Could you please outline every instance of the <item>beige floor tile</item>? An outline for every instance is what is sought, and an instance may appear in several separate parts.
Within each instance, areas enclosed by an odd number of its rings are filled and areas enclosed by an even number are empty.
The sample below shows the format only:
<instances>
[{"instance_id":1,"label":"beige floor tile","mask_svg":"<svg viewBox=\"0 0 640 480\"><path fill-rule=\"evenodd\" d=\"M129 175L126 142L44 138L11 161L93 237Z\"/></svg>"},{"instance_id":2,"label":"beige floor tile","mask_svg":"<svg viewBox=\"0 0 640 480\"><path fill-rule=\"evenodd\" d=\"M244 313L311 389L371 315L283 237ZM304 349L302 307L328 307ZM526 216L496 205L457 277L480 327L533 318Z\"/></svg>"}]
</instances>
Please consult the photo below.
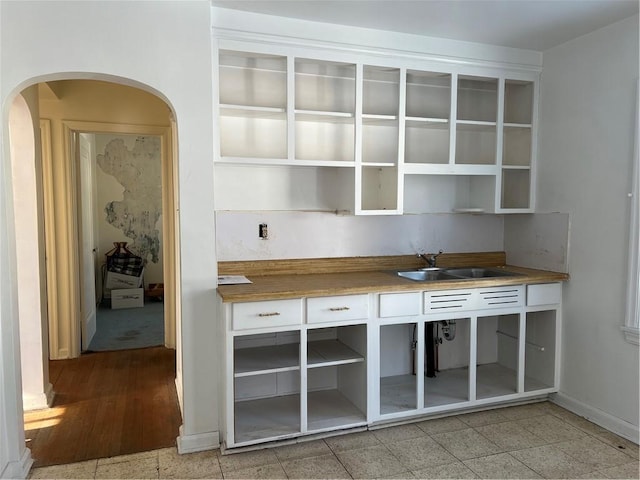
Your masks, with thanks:
<instances>
[{"instance_id":1,"label":"beige floor tile","mask_svg":"<svg viewBox=\"0 0 640 480\"><path fill-rule=\"evenodd\" d=\"M432 435L430 436L452 454L460 460L464 460L484 456L503 452L501 448L471 428L469 429Z\"/></svg>"},{"instance_id":2,"label":"beige floor tile","mask_svg":"<svg viewBox=\"0 0 640 480\"><path fill-rule=\"evenodd\" d=\"M278 459L272 449L263 449L260 450L220 456L219 460L222 471L226 479L228 472L243 469L258 467L278 463Z\"/></svg>"},{"instance_id":3,"label":"beige floor tile","mask_svg":"<svg viewBox=\"0 0 640 480\"><path fill-rule=\"evenodd\" d=\"M516 459L507 453L503 453L469 460L462 462L481 478L488 479L526 479L541 478L538 474Z\"/></svg>"},{"instance_id":4,"label":"beige floor tile","mask_svg":"<svg viewBox=\"0 0 640 480\"><path fill-rule=\"evenodd\" d=\"M292 460L302 458L315 457L333 453L324 440L316 440L314 441L302 442L275 448L273 450L280 461Z\"/></svg>"},{"instance_id":5,"label":"beige floor tile","mask_svg":"<svg viewBox=\"0 0 640 480\"><path fill-rule=\"evenodd\" d=\"M412 479L416 479L417 477L412 473L414 472L404 472L402 473L385 477L382 477L386 480L393 480Z\"/></svg>"},{"instance_id":6,"label":"beige floor tile","mask_svg":"<svg viewBox=\"0 0 640 480\"><path fill-rule=\"evenodd\" d=\"M587 434L584 432L566 423L559 418L551 415L544 415L542 416L515 421L521 426L541 439L546 443L554 443L581 438Z\"/></svg>"},{"instance_id":7,"label":"beige floor tile","mask_svg":"<svg viewBox=\"0 0 640 480\"><path fill-rule=\"evenodd\" d=\"M594 435L602 433L607 432L607 430L594 423L593 423L586 419L567 410L561 409L563 410L556 410L553 414L564 421L572 426L581 430L587 433Z\"/></svg>"},{"instance_id":8,"label":"beige floor tile","mask_svg":"<svg viewBox=\"0 0 640 480\"><path fill-rule=\"evenodd\" d=\"M448 417L424 421L414 424L417 426L427 434L435 434L467 429L468 425L460 420L458 417L452 416L454 417Z\"/></svg>"},{"instance_id":9,"label":"beige floor tile","mask_svg":"<svg viewBox=\"0 0 640 480\"><path fill-rule=\"evenodd\" d=\"M531 418L549 413L546 407L546 402L539 402L541 403L536 403L503 408L500 409L500 414L509 420L518 420L526 418Z\"/></svg>"},{"instance_id":10,"label":"beige floor tile","mask_svg":"<svg viewBox=\"0 0 640 480\"><path fill-rule=\"evenodd\" d=\"M519 450L521 449L544 445L544 441L514 421L505 422L477 427L474 429L479 433L493 442L505 451Z\"/></svg>"},{"instance_id":11,"label":"beige floor tile","mask_svg":"<svg viewBox=\"0 0 640 480\"><path fill-rule=\"evenodd\" d=\"M270 464L252 467L244 468L227 472L224 473L224 479L286 479L287 477L280 463L273 463L275 464Z\"/></svg>"},{"instance_id":12,"label":"beige floor tile","mask_svg":"<svg viewBox=\"0 0 640 480\"><path fill-rule=\"evenodd\" d=\"M508 420L501 412L501 409L493 409L495 410L490 410L460 415L457 417L464 423L471 427L474 427L504 422Z\"/></svg>"},{"instance_id":13,"label":"beige floor tile","mask_svg":"<svg viewBox=\"0 0 640 480\"><path fill-rule=\"evenodd\" d=\"M332 451L336 453L349 450L358 449L374 446L381 445L381 443L374 434L373 432L368 431L366 432L362 432L326 438L325 441Z\"/></svg>"},{"instance_id":14,"label":"beige floor tile","mask_svg":"<svg viewBox=\"0 0 640 480\"><path fill-rule=\"evenodd\" d=\"M603 475L605 478L618 479L636 479L640 478L640 464L636 461L622 465L601 470L599 473Z\"/></svg>"},{"instance_id":15,"label":"beige floor tile","mask_svg":"<svg viewBox=\"0 0 640 480\"><path fill-rule=\"evenodd\" d=\"M599 470L628 463L630 458L623 453L593 437L589 436L580 439L558 443L555 446L575 459L586 464L592 465L592 470Z\"/></svg>"},{"instance_id":16,"label":"beige floor tile","mask_svg":"<svg viewBox=\"0 0 640 480\"><path fill-rule=\"evenodd\" d=\"M611 432L607 431L593 436L595 437L629 456L630 457L636 460L638 460L640 456L640 447L636 444L630 441Z\"/></svg>"},{"instance_id":17,"label":"beige floor tile","mask_svg":"<svg viewBox=\"0 0 640 480\"><path fill-rule=\"evenodd\" d=\"M336 454L339 460L353 478L384 478L393 475L399 474L408 470L404 467L384 445L379 445L355 450L344 451Z\"/></svg>"},{"instance_id":18,"label":"beige floor tile","mask_svg":"<svg viewBox=\"0 0 640 480\"><path fill-rule=\"evenodd\" d=\"M159 450L154 450L150 451L136 453L105 458L98 459L97 464L98 466L110 464L128 462L133 461L146 460L152 458L158 458L158 454Z\"/></svg>"},{"instance_id":19,"label":"beige floor tile","mask_svg":"<svg viewBox=\"0 0 640 480\"><path fill-rule=\"evenodd\" d=\"M509 453L515 458L539 474L546 478L575 478L579 475L594 471L592 466L579 461L557 448L556 445L546 445L544 446L521 450Z\"/></svg>"},{"instance_id":20,"label":"beige floor tile","mask_svg":"<svg viewBox=\"0 0 640 480\"><path fill-rule=\"evenodd\" d=\"M325 478L340 479L347 479L351 478L349 474L333 453L307 458L300 458L293 460L282 462L282 467L289 478L304 479L321 479Z\"/></svg>"},{"instance_id":21,"label":"beige floor tile","mask_svg":"<svg viewBox=\"0 0 640 480\"><path fill-rule=\"evenodd\" d=\"M425 436L425 432L413 424L396 426L384 428L372 431L377 439L386 444L409 439L421 437Z\"/></svg>"},{"instance_id":22,"label":"beige floor tile","mask_svg":"<svg viewBox=\"0 0 640 480\"><path fill-rule=\"evenodd\" d=\"M95 479L159 479L158 468L158 461L157 457L145 458L123 462L100 464L97 465Z\"/></svg>"},{"instance_id":23,"label":"beige floor tile","mask_svg":"<svg viewBox=\"0 0 640 480\"><path fill-rule=\"evenodd\" d=\"M474 479L478 478L476 474L467 467L462 462L455 462L455 463L428 468L413 472L416 479Z\"/></svg>"},{"instance_id":24,"label":"beige floor tile","mask_svg":"<svg viewBox=\"0 0 640 480\"><path fill-rule=\"evenodd\" d=\"M91 460L89 461L80 462L69 464L52 466L32 469L28 478L37 479L79 479L94 478L97 465L97 460Z\"/></svg>"},{"instance_id":25,"label":"beige floor tile","mask_svg":"<svg viewBox=\"0 0 640 480\"><path fill-rule=\"evenodd\" d=\"M159 450L158 455L159 479L199 479L206 478L219 479L223 478L216 451L209 451L180 455L175 448Z\"/></svg>"},{"instance_id":26,"label":"beige floor tile","mask_svg":"<svg viewBox=\"0 0 640 480\"><path fill-rule=\"evenodd\" d=\"M457 460L434 440L427 436L401 441L394 443L388 444L387 447L406 469L414 471L423 469L427 467L453 463Z\"/></svg>"}]
</instances>

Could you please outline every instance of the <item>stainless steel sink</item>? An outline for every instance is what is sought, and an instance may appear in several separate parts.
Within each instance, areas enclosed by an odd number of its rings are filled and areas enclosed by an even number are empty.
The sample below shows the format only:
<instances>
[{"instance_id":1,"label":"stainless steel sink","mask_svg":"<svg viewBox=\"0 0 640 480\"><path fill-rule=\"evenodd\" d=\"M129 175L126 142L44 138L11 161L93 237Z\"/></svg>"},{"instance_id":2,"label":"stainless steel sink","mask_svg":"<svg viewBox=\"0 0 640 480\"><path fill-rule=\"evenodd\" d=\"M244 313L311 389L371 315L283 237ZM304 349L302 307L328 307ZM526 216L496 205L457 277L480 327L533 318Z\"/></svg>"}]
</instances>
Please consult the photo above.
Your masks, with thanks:
<instances>
[{"instance_id":1,"label":"stainless steel sink","mask_svg":"<svg viewBox=\"0 0 640 480\"><path fill-rule=\"evenodd\" d=\"M446 269L446 273L456 276L467 278L486 278L499 277L516 276L519 274L497 268L475 267L469 267L467 268L454 268Z\"/></svg>"},{"instance_id":2,"label":"stainless steel sink","mask_svg":"<svg viewBox=\"0 0 640 480\"><path fill-rule=\"evenodd\" d=\"M400 271L396 274L401 277L416 281L433 281L444 280L461 279L461 277L454 275L449 274L445 269L439 268L424 268L426 269L407 271Z\"/></svg>"},{"instance_id":3,"label":"stainless steel sink","mask_svg":"<svg viewBox=\"0 0 640 480\"><path fill-rule=\"evenodd\" d=\"M434 267L416 270L404 271L398 271L396 275L415 281L431 281L454 280L467 280L481 278L490 278L514 276L518 276L520 274L497 268L477 267L455 268L440 268Z\"/></svg>"}]
</instances>

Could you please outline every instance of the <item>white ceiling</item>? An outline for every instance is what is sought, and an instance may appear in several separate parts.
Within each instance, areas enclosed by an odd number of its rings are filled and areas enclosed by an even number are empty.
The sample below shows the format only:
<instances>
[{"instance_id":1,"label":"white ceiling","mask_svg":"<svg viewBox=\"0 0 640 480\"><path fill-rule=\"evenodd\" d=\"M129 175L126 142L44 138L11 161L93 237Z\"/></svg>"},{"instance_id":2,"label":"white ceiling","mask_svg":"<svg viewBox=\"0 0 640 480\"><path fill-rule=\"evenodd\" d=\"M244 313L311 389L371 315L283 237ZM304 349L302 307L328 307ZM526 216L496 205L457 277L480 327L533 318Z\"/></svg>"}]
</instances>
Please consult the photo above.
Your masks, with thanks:
<instances>
[{"instance_id":1,"label":"white ceiling","mask_svg":"<svg viewBox=\"0 0 640 480\"><path fill-rule=\"evenodd\" d=\"M540 51L545 50L602 27L638 13L639 0L251 0L212 0L213 6L308 20L415 34Z\"/></svg>"}]
</instances>

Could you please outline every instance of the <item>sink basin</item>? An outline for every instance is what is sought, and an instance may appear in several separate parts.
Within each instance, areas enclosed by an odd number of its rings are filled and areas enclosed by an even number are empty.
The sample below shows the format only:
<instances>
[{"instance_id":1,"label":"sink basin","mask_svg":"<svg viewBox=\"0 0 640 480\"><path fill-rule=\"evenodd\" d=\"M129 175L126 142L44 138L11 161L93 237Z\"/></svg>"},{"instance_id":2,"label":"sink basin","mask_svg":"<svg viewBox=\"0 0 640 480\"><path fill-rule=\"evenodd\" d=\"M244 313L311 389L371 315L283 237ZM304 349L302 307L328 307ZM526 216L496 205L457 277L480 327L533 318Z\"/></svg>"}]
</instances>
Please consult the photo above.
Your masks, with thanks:
<instances>
[{"instance_id":1,"label":"sink basin","mask_svg":"<svg viewBox=\"0 0 640 480\"><path fill-rule=\"evenodd\" d=\"M455 268L442 268L434 267L416 270L404 271L398 271L396 275L415 281L431 281L454 280L467 280L481 278L491 278L515 276L520 275L516 273L497 268L477 267Z\"/></svg>"},{"instance_id":2,"label":"sink basin","mask_svg":"<svg viewBox=\"0 0 640 480\"><path fill-rule=\"evenodd\" d=\"M461 277L454 275L450 274L447 270L439 268L429 268L425 269L408 271L400 271L396 274L401 277L416 281L429 281L448 280L455 279L459 280Z\"/></svg>"},{"instance_id":3,"label":"sink basin","mask_svg":"<svg viewBox=\"0 0 640 480\"><path fill-rule=\"evenodd\" d=\"M446 269L447 273L455 276L467 278L485 278L498 277L515 276L519 274L500 269L480 267L470 267L468 268L456 268Z\"/></svg>"}]
</instances>

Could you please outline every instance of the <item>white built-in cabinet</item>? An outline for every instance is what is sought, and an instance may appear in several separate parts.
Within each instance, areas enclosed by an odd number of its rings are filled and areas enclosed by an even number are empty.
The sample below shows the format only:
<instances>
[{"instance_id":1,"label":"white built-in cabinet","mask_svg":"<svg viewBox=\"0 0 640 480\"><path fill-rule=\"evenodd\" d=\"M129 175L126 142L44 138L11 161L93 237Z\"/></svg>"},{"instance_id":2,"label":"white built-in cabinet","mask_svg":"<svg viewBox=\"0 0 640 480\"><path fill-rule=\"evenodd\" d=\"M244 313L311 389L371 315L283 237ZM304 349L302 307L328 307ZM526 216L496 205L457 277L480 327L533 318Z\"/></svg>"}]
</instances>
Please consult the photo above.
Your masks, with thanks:
<instances>
[{"instance_id":1,"label":"white built-in cabinet","mask_svg":"<svg viewBox=\"0 0 640 480\"><path fill-rule=\"evenodd\" d=\"M361 54L286 47L254 45L222 40L218 41L215 94L217 102L216 181L221 191L219 209L278 209L333 210L364 214L390 214L440 212L480 212L501 213L533 211L538 72L533 71L412 59L390 59Z\"/></svg>"},{"instance_id":2,"label":"white built-in cabinet","mask_svg":"<svg viewBox=\"0 0 640 480\"><path fill-rule=\"evenodd\" d=\"M559 382L561 283L447 290L379 293L234 303L224 303L219 300L223 342L222 414L221 425L226 449L396 421L544 397L557 390ZM433 328L434 355L429 356L426 331Z\"/></svg>"}]
</instances>

